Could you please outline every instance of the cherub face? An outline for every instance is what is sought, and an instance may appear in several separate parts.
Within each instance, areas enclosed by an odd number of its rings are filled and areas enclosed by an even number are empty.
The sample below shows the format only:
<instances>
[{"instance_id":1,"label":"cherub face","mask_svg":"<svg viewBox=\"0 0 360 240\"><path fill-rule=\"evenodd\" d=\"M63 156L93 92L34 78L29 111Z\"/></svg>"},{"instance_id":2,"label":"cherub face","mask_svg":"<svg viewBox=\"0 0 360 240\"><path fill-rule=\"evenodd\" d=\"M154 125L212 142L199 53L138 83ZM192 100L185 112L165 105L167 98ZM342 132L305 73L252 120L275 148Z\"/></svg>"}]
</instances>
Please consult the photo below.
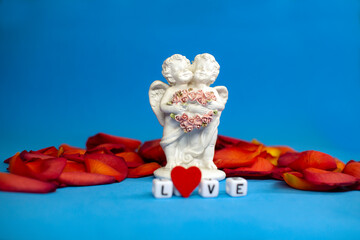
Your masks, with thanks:
<instances>
[{"instance_id":1,"label":"cherub face","mask_svg":"<svg viewBox=\"0 0 360 240\"><path fill-rule=\"evenodd\" d=\"M194 82L198 83L211 84L213 81L214 76L213 73L214 68L213 64L209 63L206 61L199 61L195 63L194 76Z\"/></svg>"},{"instance_id":2,"label":"cherub face","mask_svg":"<svg viewBox=\"0 0 360 240\"><path fill-rule=\"evenodd\" d=\"M171 68L172 70L172 74L176 84L183 84L188 83L192 80L193 76L193 74L190 70L188 65L186 62L178 61L176 65L175 63Z\"/></svg>"}]
</instances>

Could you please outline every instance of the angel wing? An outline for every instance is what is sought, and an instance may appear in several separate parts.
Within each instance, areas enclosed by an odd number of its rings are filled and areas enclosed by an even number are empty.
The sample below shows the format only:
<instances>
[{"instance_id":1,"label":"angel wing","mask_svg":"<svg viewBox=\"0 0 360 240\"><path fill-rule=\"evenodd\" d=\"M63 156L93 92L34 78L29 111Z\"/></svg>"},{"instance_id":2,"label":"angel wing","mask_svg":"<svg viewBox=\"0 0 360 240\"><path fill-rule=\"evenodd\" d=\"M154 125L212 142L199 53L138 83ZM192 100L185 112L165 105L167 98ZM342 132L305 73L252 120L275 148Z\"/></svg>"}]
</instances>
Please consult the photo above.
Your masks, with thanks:
<instances>
[{"instance_id":1,"label":"angel wing","mask_svg":"<svg viewBox=\"0 0 360 240\"><path fill-rule=\"evenodd\" d=\"M149 98L151 107L157 118L159 122L163 127L164 125L165 119L165 115L160 109L160 103L163 96L168 87L170 86L165 83L161 81L157 80L151 84L149 91Z\"/></svg>"},{"instance_id":2,"label":"angel wing","mask_svg":"<svg viewBox=\"0 0 360 240\"><path fill-rule=\"evenodd\" d=\"M225 105L228 99L228 91L226 87L224 86L217 86L213 88L218 92L218 93L220 97L222 102L223 102Z\"/></svg>"}]
</instances>

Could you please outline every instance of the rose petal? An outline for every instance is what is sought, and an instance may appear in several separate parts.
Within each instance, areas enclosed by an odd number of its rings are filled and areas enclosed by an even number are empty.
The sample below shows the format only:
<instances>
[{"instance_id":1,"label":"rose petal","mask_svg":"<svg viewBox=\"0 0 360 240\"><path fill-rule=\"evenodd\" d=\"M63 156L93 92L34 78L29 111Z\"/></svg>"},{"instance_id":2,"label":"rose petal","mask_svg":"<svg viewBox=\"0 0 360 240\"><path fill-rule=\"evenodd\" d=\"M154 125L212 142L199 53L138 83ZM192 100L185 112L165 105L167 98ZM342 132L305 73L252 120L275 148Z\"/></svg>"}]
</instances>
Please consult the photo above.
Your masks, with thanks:
<instances>
[{"instance_id":1,"label":"rose petal","mask_svg":"<svg viewBox=\"0 0 360 240\"><path fill-rule=\"evenodd\" d=\"M39 180L48 181L54 180L58 178L62 172L66 165L67 160L64 158L51 158L53 159L39 160L34 161L26 164L35 174L34 176Z\"/></svg>"},{"instance_id":2,"label":"rose petal","mask_svg":"<svg viewBox=\"0 0 360 240\"><path fill-rule=\"evenodd\" d=\"M256 160L252 166L248 167L242 167L234 169L223 169L226 174L227 177L241 176L250 177L263 177L267 176L271 174L274 167L268 160L262 157L256 157Z\"/></svg>"},{"instance_id":3,"label":"rose petal","mask_svg":"<svg viewBox=\"0 0 360 240\"><path fill-rule=\"evenodd\" d=\"M344 173L332 172L320 169L314 168L308 168L303 171L305 180L317 185L336 186L336 187L341 186L348 186L353 185L357 182L356 178L350 175Z\"/></svg>"},{"instance_id":4,"label":"rose petal","mask_svg":"<svg viewBox=\"0 0 360 240\"><path fill-rule=\"evenodd\" d=\"M65 169L64 167L63 172L86 172L86 169L84 163L82 163L71 161L67 161L66 164Z\"/></svg>"},{"instance_id":5,"label":"rose petal","mask_svg":"<svg viewBox=\"0 0 360 240\"><path fill-rule=\"evenodd\" d=\"M256 144L242 140L234 138L221 135L218 135L217 141L216 144L215 149L219 150L223 148L235 146L237 146L243 149L244 150L250 151L254 151L257 149L258 145L259 144Z\"/></svg>"},{"instance_id":6,"label":"rose petal","mask_svg":"<svg viewBox=\"0 0 360 240\"><path fill-rule=\"evenodd\" d=\"M37 160L42 160L54 158L53 156L40 153L34 152L28 152L25 150L20 153L20 158L25 162L27 162Z\"/></svg>"},{"instance_id":7,"label":"rose petal","mask_svg":"<svg viewBox=\"0 0 360 240\"><path fill-rule=\"evenodd\" d=\"M279 157L284 154L289 152L292 153L296 152L295 150L287 146L267 146L269 147L265 147L265 150L274 157Z\"/></svg>"},{"instance_id":8,"label":"rose petal","mask_svg":"<svg viewBox=\"0 0 360 240\"><path fill-rule=\"evenodd\" d=\"M51 147L47 147L36 151L30 151L30 153L39 153L47 155L54 157L57 157L58 155L58 149L53 146L49 146Z\"/></svg>"},{"instance_id":9,"label":"rose petal","mask_svg":"<svg viewBox=\"0 0 360 240\"><path fill-rule=\"evenodd\" d=\"M343 170L343 173L348 174L357 178L360 179L360 162L357 162L353 160L350 160L345 166Z\"/></svg>"},{"instance_id":10,"label":"rose petal","mask_svg":"<svg viewBox=\"0 0 360 240\"><path fill-rule=\"evenodd\" d=\"M17 192L38 193L43 193L54 192L56 189L56 185L55 185L51 183L44 182L34 179L21 176L9 173L0 173L0 191Z\"/></svg>"},{"instance_id":11,"label":"rose petal","mask_svg":"<svg viewBox=\"0 0 360 240\"><path fill-rule=\"evenodd\" d=\"M288 166L293 169L297 171L301 171L307 168L316 168L326 170L333 170L337 168L335 158L327 154L320 152L312 150L310 151L305 151L301 153L299 158L289 164Z\"/></svg>"},{"instance_id":12,"label":"rose petal","mask_svg":"<svg viewBox=\"0 0 360 240\"><path fill-rule=\"evenodd\" d=\"M68 155L77 154L81 154L81 155L85 154L86 150L78 147L71 146L67 144L62 144L59 146L59 150L62 149L62 155L64 154Z\"/></svg>"},{"instance_id":13,"label":"rose petal","mask_svg":"<svg viewBox=\"0 0 360 240\"><path fill-rule=\"evenodd\" d=\"M328 191L336 188L336 186L320 185L316 185L312 183L309 182L300 176L298 175L303 175L296 172L288 172L283 174L283 178L286 183L290 186L296 189L310 191Z\"/></svg>"},{"instance_id":14,"label":"rose petal","mask_svg":"<svg viewBox=\"0 0 360 240\"><path fill-rule=\"evenodd\" d=\"M121 137L113 136L108 134L102 133L98 133L88 139L86 145L87 149L92 149L101 144L108 143L120 144L124 144L127 149L127 151L135 151L139 147L141 143L139 140Z\"/></svg>"},{"instance_id":15,"label":"rose petal","mask_svg":"<svg viewBox=\"0 0 360 240\"><path fill-rule=\"evenodd\" d=\"M258 148L258 150L253 152L244 150L240 148L236 147L229 147L218 150L217 150L214 155L214 162L217 167L221 169L224 168L237 168L239 167L252 165L256 160L256 156L260 154L261 148Z\"/></svg>"},{"instance_id":16,"label":"rose petal","mask_svg":"<svg viewBox=\"0 0 360 240\"><path fill-rule=\"evenodd\" d=\"M83 163L85 160L85 155L77 154L63 154L62 157L67 159L68 160L74 161L79 163Z\"/></svg>"},{"instance_id":17,"label":"rose petal","mask_svg":"<svg viewBox=\"0 0 360 240\"><path fill-rule=\"evenodd\" d=\"M155 139L157 140L148 141L143 144L139 150L139 154L146 162L150 162L154 161L162 165L162 166L166 165L166 157L164 152L160 144L161 139Z\"/></svg>"},{"instance_id":18,"label":"rose petal","mask_svg":"<svg viewBox=\"0 0 360 240\"><path fill-rule=\"evenodd\" d=\"M87 153L112 153L114 154L123 152L127 149L125 145L123 144L118 144L108 143L104 143L106 144L101 144L91 149L89 149L88 148Z\"/></svg>"},{"instance_id":19,"label":"rose petal","mask_svg":"<svg viewBox=\"0 0 360 240\"><path fill-rule=\"evenodd\" d=\"M34 172L24 163L20 157L20 154L18 153L11 158L9 164L9 172L14 174L31 178L34 178L39 179L39 176Z\"/></svg>"},{"instance_id":20,"label":"rose petal","mask_svg":"<svg viewBox=\"0 0 360 240\"><path fill-rule=\"evenodd\" d=\"M60 176L58 180L61 183L70 186L85 186L98 185L114 183L116 180L113 176L109 176L100 174L83 172L63 172Z\"/></svg>"},{"instance_id":21,"label":"rose petal","mask_svg":"<svg viewBox=\"0 0 360 240\"><path fill-rule=\"evenodd\" d=\"M292 153L291 151L280 156L277 162L277 166L280 167L287 167L293 162L299 158L301 158L300 157L302 153L300 152L296 152Z\"/></svg>"},{"instance_id":22,"label":"rose petal","mask_svg":"<svg viewBox=\"0 0 360 240\"><path fill-rule=\"evenodd\" d=\"M85 155L85 159L93 159L104 163L108 165L123 175L124 179L127 176L128 170L126 163L122 157L115 156L115 155L104 154L100 154L94 153L96 154L89 154Z\"/></svg>"},{"instance_id":23,"label":"rose petal","mask_svg":"<svg viewBox=\"0 0 360 240\"><path fill-rule=\"evenodd\" d=\"M131 169L129 169L129 172L128 177L131 178L138 178L152 175L155 170L161 167L158 163L154 162L150 162L152 163L147 163L135 168Z\"/></svg>"},{"instance_id":24,"label":"rose petal","mask_svg":"<svg viewBox=\"0 0 360 240\"><path fill-rule=\"evenodd\" d=\"M287 167L275 167L272 172L271 175L272 178L280 180L284 180L283 178L283 174L288 172L292 172L293 170L291 168Z\"/></svg>"},{"instance_id":25,"label":"rose petal","mask_svg":"<svg viewBox=\"0 0 360 240\"><path fill-rule=\"evenodd\" d=\"M128 172L124 170L125 171L120 172L115 169L107 164L101 161L86 157L85 159L85 163L87 171L91 173L94 173L106 175L115 177L115 179L119 182L120 182L126 178ZM125 166L127 165L124 162Z\"/></svg>"},{"instance_id":26,"label":"rose petal","mask_svg":"<svg viewBox=\"0 0 360 240\"><path fill-rule=\"evenodd\" d=\"M334 172L342 172L345 166L345 163L336 158L335 159L337 167L334 171L333 169Z\"/></svg>"},{"instance_id":27,"label":"rose petal","mask_svg":"<svg viewBox=\"0 0 360 240\"><path fill-rule=\"evenodd\" d=\"M137 167L145 163L144 161L137 153L133 152L121 152L123 153L119 153L115 154L116 156L121 157L124 159L127 165L127 166L132 168Z\"/></svg>"},{"instance_id":28,"label":"rose petal","mask_svg":"<svg viewBox=\"0 0 360 240\"><path fill-rule=\"evenodd\" d=\"M17 157L20 153L21 152L17 152L16 154L4 160L4 163L9 163L12 158Z\"/></svg>"}]
</instances>

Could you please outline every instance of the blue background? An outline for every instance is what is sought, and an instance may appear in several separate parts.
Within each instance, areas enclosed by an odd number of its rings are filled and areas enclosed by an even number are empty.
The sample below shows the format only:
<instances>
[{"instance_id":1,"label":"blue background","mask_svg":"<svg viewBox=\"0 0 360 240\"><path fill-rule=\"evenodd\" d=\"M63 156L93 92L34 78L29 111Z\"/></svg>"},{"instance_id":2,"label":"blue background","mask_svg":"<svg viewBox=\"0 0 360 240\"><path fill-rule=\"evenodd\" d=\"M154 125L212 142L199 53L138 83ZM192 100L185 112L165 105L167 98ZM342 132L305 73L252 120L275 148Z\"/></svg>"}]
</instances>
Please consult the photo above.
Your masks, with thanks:
<instances>
[{"instance_id":1,"label":"blue background","mask_svg":"<svg viewBox=\"0 0 360 240\"><path fill-rule=\"evenodd\" d=\"M192 60L197 54L207 52L215 56L221 67L219 76L214 85L226 85L229 90L229 100L221 119L218 133L248 140L255 138L268 145L289 145L300 151L312 149L326 152L346 162L351 159L360 160L359 134L360 130L360 2L355 0L339 1L264 1L164 1L13 1L1 0L0 5L0 158L4 159L23 149L30 150L63 143L84 147L87 137L99 132L139 139L143 141L162 137L162 129L148 103L148 89L153 80L164 80L161 74L161 63L172 54L179 53ZM87 188L63 189L52 195L42 196L1 193L4 197L1 205L11 210L19 208L24 212L2 215L14 220L24 213L24 220L33 213L14 203L24 204L30 198L43 199L33 203L42 206L46 198L53 198L62 192L61 198L75 199L79 191L93 190L88 197L98 197L98 193L109 186ZM293 190L292 194L278 195L279 206L294 207L292 197L307 199L300 206L312 202L327 202L327 196L334 196L337 201L347 202L350 210L359 201L359 192L323 195L319 193L305 193ZM319 213L306 207L297 211L312 211L323 220L340 216L329 214L326 206ZM90 219L85 210L72 218L79 221ZM359 225L359 208L357 218L344 219L350 226ZM254 222L257 227L262 222L269 222L272 218L267 215ZM136 204L129 195L125 202L136 211ZM224 204L231 208L231 203L214 200L212 204ZM308 218L307 214L297 222L301 225ZM174 201L169 201L169 208L177 208ZM148 206L148 199L143 202L139 199L135 201ZM127 180L123 184L135 184L135 180ZM260 236L269 233L258 228ZM260 197L263 189L255 187ZM44 217L33 218L44 223ZM227 223L232 222L233 216L229 215ZM334 204L327 207L336 208L342 206ZM151 224L150 217L145 219L150 220L142 225ZM61 219L61 207L57 216ZM163 202L154 202L161 207ZM7 165L1 164L4 171ZM0 224L3 231L5 225Z\"/></svg>"}]
</instances>

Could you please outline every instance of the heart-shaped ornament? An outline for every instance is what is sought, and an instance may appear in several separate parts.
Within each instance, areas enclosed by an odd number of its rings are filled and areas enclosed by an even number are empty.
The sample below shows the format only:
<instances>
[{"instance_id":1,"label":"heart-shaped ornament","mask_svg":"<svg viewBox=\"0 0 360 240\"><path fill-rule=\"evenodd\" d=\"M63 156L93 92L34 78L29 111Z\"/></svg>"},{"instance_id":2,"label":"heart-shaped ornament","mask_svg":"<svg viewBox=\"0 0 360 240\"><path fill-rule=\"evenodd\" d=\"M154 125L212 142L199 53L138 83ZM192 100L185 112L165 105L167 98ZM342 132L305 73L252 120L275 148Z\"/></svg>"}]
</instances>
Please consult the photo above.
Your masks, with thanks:
<instances>
[{"instance_id":1,"label":"heart-shaped ornament","mask_svg":"<svg viewBox=\"0 0 360 240\"><path fill-rule=\"evenodd\" d=\"M181 166L177 166L172 169L171 174L171 178L174 185L181 195L186 198L190 196L190 195L199 184L201 180L201 173L200 169L194 166L187 169Z\"/></svg>"}]
</instances>

